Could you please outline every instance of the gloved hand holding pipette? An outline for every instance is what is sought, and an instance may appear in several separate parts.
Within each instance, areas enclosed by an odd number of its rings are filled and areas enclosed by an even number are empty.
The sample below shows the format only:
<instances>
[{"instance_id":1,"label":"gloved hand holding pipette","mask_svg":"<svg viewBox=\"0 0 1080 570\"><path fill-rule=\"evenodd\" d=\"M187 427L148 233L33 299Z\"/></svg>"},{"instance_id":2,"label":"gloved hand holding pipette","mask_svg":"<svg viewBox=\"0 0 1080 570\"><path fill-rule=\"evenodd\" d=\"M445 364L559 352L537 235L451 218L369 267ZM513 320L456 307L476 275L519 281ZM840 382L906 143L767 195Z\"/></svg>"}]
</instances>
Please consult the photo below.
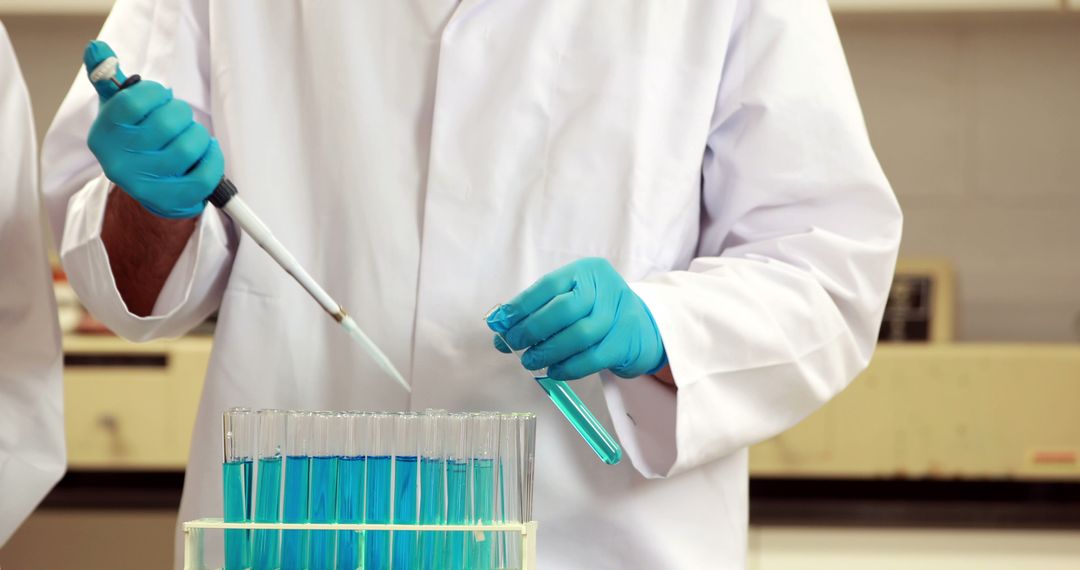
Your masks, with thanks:
<instances>
[{"instance_id":1,"label":"gloved hand holding pipette","mask_svg":"<svg viewBox=\"0 0 1080 570\"><path fill-rule=\"evenodd\" d=\"M156 83L142 80L138 75L125 76L111 47L101 41L91 41L83 53L88 76L98 93L102 104L87 141L108 178L155 215L171 218L191 218L202 212L207 201L228 214L233 222L304 288L313 299L358 342L369 356L407 392L412 388L386 355L363 331L354 319L317 282L238 195L237 187L223 174L224 160L217 143L202 126L194 122L191 108L184 102L173 99L171 91Z\"/></svg>"},{"instance_id":2,"label":"gloved hand holding pipette","mask_svg":"<svg viewBox=\"0 0 1080 570\"><path fill-rule=\"evenodd\" d=\"M503 353L528 348L522 357L522 364L531 371L547 368L548 377L558 380L573 380L606 370L627 378L653 373L664 367L667 361L661 335L646 305L631 289L606 259L588 258L573 262L548 274L490 315L487 320L489 327L496 332L495 345ZM500 339L500 335L510 344L510 348Z\"/></svg>"},{"instance_id":3,"label":"gloved hand holding pipette","mask_svg":"<svg viewBox=\"0 0 1080 570\"><path fill-rule=\"evenodd\" d=\"M154 81L141 81L121 91L119 86L127 79L117 66L114 77L92 81L101 101L99 113L89 132L88 145L101 165L107 177L149 211L166 218L191 218L202 212L208 197L223 177L224 160L217 142L202 125L194 121L191 107L184 101L174 98L171 90ZM87 68L91 70L113 53L102 42L92 42L83 55Z\"/></svg>"}]
</instances>

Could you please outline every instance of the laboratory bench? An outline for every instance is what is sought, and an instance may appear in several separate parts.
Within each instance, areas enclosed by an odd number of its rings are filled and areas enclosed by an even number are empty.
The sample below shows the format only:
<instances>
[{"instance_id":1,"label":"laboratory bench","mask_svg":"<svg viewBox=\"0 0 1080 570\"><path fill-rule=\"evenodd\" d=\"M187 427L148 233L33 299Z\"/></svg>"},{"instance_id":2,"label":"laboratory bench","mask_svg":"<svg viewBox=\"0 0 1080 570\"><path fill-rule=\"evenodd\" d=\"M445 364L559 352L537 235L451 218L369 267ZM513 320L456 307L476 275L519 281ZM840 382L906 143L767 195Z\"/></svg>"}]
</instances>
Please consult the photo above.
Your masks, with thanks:
<instances>
[{"instance_id":1,"label":"laboratory bench","mask_svg":"<svg viewBox=\"0 0 1080 570\"><path fill-rule=\"evenodd\" d=\"M1080 422L1075 421L1074 404L1080 400L1080 347L1071 345L931 343L881 344L870 367L848 389L800 425L751 449L751 521L756 524L825 524L869 526L1032 527L1080 528ZM45 501L45 508L87 508L175 509L179 502L190 437L212 341L210 336L135 344L110 336L70 336L64 337L66 426L70 467L67 475Z\"/></svg>"}]
</instances>

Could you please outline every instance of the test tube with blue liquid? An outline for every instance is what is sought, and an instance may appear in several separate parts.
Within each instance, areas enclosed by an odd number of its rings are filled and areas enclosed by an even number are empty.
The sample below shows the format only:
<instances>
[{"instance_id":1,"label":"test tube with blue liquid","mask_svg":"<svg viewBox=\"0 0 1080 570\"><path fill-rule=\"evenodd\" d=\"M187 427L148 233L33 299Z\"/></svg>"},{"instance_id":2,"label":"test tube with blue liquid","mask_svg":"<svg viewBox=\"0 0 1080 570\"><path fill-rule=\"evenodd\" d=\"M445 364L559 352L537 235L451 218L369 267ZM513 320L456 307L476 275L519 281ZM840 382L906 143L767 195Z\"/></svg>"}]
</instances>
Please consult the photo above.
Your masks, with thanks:
<instances>
[{"instance_id":1,"label":"test tube with blue liquid","mask_svg":"<svg viewBox=\"0 0 1080 570\"><path fill-rule=\"evenodd\" d=\"M471 523L476 524L492 524L496 517L496 497L495 493L498 477L495 467L497 463L499 428L499 415L492 413L478 413L469 415L470 456L469 461L469 478L471 493ZM468 566L469 570L489 570L494 568L496 551L493 532L472 533L469 547Z\"/></svg>"},{"instance_id":2,"label":"test tube with blue liquid","mask_svg":"<svg viewBox=\"0 0 1080 570\"><path fill-rule=\"evenodd\" d=\"M309 506L311 523L336 523L338 459L343 451L344 415L332 412L315 412L313 420L313 451L311 461L310 493ZM309 556L309 570L333 570L336 551L336 532L327 530L316 530L311 533Z\"/></svg>"},{"instance_id":3,"label":"test tube with blue liquid","mask_svg":"<svg viewBox=\"0 0 1080 570\"><path fill-rule=\"evenodd\" d=\"M622 448L606 428L599 421L566 381L555 380L548 377L546 369L529 372L540 387L594 452L604 463L613 465L619 463L622 457ZM496 335L520 361L522 355L520 351L513 348L500 331ZM490 323L497 323L492 318L501 306L496 306L489 311L485 318Z\"/></svg>"},{"instance_id":4,"label":"test tube with blue liquid","mask_svg":"<svg viewBox=\"0 0 1080 570\"><path fill-rule=\"evenodd\" d=\"M359 412L349 412L345 418L345 440L344 453L338 464L338 495L337 518L339 523L362 523L364 519L364 498L367 449L367 436L372 419L370 414ZM363 534L359 531L339 531L338 535L336 565L337 570L355 570L361 567L363 547Z\"/></svg>"},{"instance_id":5,"label":"test tube with blue liquid","mask_svg":"<svg viewBox=\"0 0 1080 570\"><path fill-rule=\"evenodd\" d=\"M419 522L425 525L436 525L445 523L445 506L446 468L444 442L447 414L441 410L428 410L420 417L419 442L420 470L420 489ZM441 570L446 566L442 563L445 533L436 531L424 531L420 533L419 543L418 566L420 570Z\"/></svg>"},{"instance_id":6,"label":"test tube with blue liquid","mask_svg":"<svg viewBox=\"0 0 1080 570\"><path fill-rule=\"evenodd\" d=\"M255 448L255 414L248 408L231 408L223 414L223 492L224 522L250 522L251 518L252 465ZM224 530L225 544L225 570L244 570L250 567L250 534L248 530Z\"/></svg>"},{"instance_id":7,"label":"test tube with blue liquid","mask_svg":"<svg viewBox=\"0 0 1080 570\"><path fill-rule=\"evenodd\" d=\"M286 523L309 523L309 499L310 461L313 413L294 410L288 413L286 421L285 478L282 521ZM281 557L281 570L303 570L307 567L308 555L309 532L302 530L284 530L282 534Z\"/></svg>"},{"instance_id":8,"label":"test tube with blue liquid","mask_svg":"<svg viewBox=\"0 0 1080 570\"><path fill-rule=\"evenodd\" d=\"M418 504L419 492L418 429L420 416L414 413L402 413L395 416L394 492L393 507L395 524L416 524L418 520ZM413 570L416 558L417 544L417 531L395 531L393 535L393 568Z\"/></svg>"},{"instance_id":9,"label":"test tube with blue liquid","mask_svg":"<svg viewBox=\"0 0 1080 570\"><path fill-rule=\"evenodd\" d=\"M456 525L468 524L471 510L468 478L469 464L468 430L467 426L468 418L467 414L451 413L444 420L445 425L444 454L446 458L446 511L445 520L447 524ZM441 569L460 570L466 568L467 543L467 532L446 532Z\"/></svg>"},{"instance_id":10,"label":"test tube with blue liquid","mask_svg":"<svg viewBox=\"0 0 1080 570\"><path fill-rule=\"evenodd\" d=\"M256 438L255 507L254 521L261 523L281 523L283 451L285 447L287 413L280 410L267 409L256 412L257 434ZM275 570L280 567L279 549L280 537L279 530L254 530L252 561L252 570Z\"/></svg>"},{"instance_id":11,"label":"test tube with blue liquid","mask_svg":"<svg viewBox=\"0 0 1080 570\"><path fill-rule=\"evenodd\" d=\"M394 414L376 413L372 415L371 429L368 435L368 446L365 503L365 522L373 524L387 524L391 523L392 473L392 450L394 439ZM364 570L389 570L391 566L390 533L386 531L366 531L365 535L364 548Z\"/></svg>"}]
</instances>

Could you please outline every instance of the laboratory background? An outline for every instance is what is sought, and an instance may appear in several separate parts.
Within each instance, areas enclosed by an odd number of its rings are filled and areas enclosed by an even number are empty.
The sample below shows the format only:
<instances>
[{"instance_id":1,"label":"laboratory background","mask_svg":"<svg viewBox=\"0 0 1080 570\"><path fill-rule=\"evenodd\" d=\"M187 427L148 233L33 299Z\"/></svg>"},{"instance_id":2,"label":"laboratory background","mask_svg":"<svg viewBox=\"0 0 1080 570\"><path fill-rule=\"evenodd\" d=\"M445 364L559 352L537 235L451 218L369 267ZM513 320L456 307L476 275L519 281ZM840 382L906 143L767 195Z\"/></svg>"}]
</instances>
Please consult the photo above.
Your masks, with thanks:
<instances>
[{"instance_id":1,"label":"laboratory background","mask_svg":"<svg viewBox=\"0 0 1080 570\"><path fill-rule=\"evenodd\" d=\"M1080 568L1080 138L1080 0L830 0L874 146L903 208L905 235L874 361L844 393L798 426L751 449L749 568L756 570L863 568L1030 569ZM168 568L173 560L173 534L192 427L213 339L212 320L182 339L133 344L112 336L82 310L52 252L54 279L63 338L67 474L0 552L3 570ZM0 19L8 31L30 92L39 144L76 72L84 45L96 36L110 7L110 0L0 0Z\"/></svg>"}]
</instances>

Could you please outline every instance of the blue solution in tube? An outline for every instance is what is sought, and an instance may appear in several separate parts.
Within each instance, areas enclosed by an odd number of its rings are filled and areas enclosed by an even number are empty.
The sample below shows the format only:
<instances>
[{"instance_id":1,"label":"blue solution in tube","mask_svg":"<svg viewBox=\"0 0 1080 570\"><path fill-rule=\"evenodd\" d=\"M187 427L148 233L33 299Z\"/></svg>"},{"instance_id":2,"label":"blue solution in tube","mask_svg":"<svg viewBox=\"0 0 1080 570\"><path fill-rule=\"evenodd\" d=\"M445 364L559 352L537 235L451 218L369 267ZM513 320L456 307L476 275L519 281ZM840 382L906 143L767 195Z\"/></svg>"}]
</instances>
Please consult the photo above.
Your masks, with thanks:
<instances>
[{"instance_id":1,"label":"blue solution in tube","mask_svg":"<svg viewBox=\"0 0 1080 570\"><path fill-rule=\"evenodd\" d=\"M258 484L254 518L255 522L273 523L280 522L281 477L282 457L258 459ZM279 530L254 530L252 565L253 570L276 570L279 566Z\"/></svg>"},{"instance_id":2,"label":"blue solution in tube","mask_svg":"<svg viewBox=\"0 0 1080 570\"><path fill-rule=\"evenodd\" d=\"M366 523L379 524L388 524L392 521L390 508L392 468L391 456L368 456L367 461ZM391 566L390 536L388 531L366 531L363 570L389 570Z\"/></svg>"},{"instance_id":3,"label":"blue solution in tube","mask_svg":"<svg viewBox=\"0 0 1080 570\"><path fill-rule=\"evenodd\" d=\"M336 523L337 491L337 472L338 458L333 456L318 456L311 459L310 502L310 522L315 523ZM310 570L333 570L335 553L335 532L327 530L311 531L309 565Z\"/></svg>"},{"instance_id":4,"label":"blue solution in tube","mask_svg":"<svg viewBox=\"0 0 1080 570\"><path fill-rule=\"evenodd\" d=\"M418 465L416 456L395 456L395 485L394 522L400 524L417 524L417 489ZM393 541L393 568L413 569L416 556L417 531L395 531Z\"/></svg>"},{"instance_id":5,"label":"blue solution in tube","mask_svg":"<svg viewBox=\"0 0 1080 570\"><path fill-rule=\"evenodd\" d=\"M466 461L459 461L449 460L446 465L446 485L447 501L446 524L467 524L468 503L468 465ZM446 532L444 553L445 558L441 567L451 570L462 570L465 566L465 544L467 532Z\"/></svg>"},{"instance_id":6,"label":"blue solution in tube","mask_svg":"<svg viewBox=\"0 0 1080 570\"><path fill-rule=\"evenodd\" d=\"M250 522L250 494L252 478L252 460L247 460L224 462L223 467L223 488L224 522ZM249 530L225 530L225 570L243 570L249 567L250 553Z\"/></svg>"},{"instance_id":7,"label":"blue solution in tube","mask_svg":"<svg viewBox=\"0 0 1080 570\"><path fill-rule=\"evenodd\" d=\"M339 523L363 523L364 482L366 457L362 456L340 457L338 465L338 503L337 518ZM356 570L361 565L362 538L359 531L338 531L336 567L339 570Z\"/></svg>"},{"instance_id":8,"label":"blue solution in tube","mask_svg":"<svg viewBox=\"0 0 1080 570\"><path fill-rule=\"evenodd\" d=\"M420 472L420 486L421 492L419 512L419 524L444 524L444 506L445 464L442 459L425 457L421 459ZM441 570L445 566L442 562L442 556L445 532L431 531L420 532L418 565L420 570Z\"/></svg>"},{"instance_id":9,"label":"blue solution in tube","mask_svg":"<svg viewBox=\"0 0 1080 570\"><path fill-rule=\"evenodd\" d=\"M493 523L494 501L494 460L477 458L473 460L473 509L475 523ZM474 570L489 570L493 567L494 541L493 533L484 533L484 540L472 538L470 548L470 560L469 569Z\"/></svg>"},{"instance_id":10,"label":"blue solution in tube","mask_svg":"<svg viewBox=\"0 0 1080 570\"><path fill-rule=\"evenodd\" d=\"M305 456L288 456L285 461L285 487L283 517L284 523L309 523L309 458ZM294 530L284 530L282 535L281 562L281 570L303 570L307 567L308 531Z\"/></svg>"}]
</instances>

